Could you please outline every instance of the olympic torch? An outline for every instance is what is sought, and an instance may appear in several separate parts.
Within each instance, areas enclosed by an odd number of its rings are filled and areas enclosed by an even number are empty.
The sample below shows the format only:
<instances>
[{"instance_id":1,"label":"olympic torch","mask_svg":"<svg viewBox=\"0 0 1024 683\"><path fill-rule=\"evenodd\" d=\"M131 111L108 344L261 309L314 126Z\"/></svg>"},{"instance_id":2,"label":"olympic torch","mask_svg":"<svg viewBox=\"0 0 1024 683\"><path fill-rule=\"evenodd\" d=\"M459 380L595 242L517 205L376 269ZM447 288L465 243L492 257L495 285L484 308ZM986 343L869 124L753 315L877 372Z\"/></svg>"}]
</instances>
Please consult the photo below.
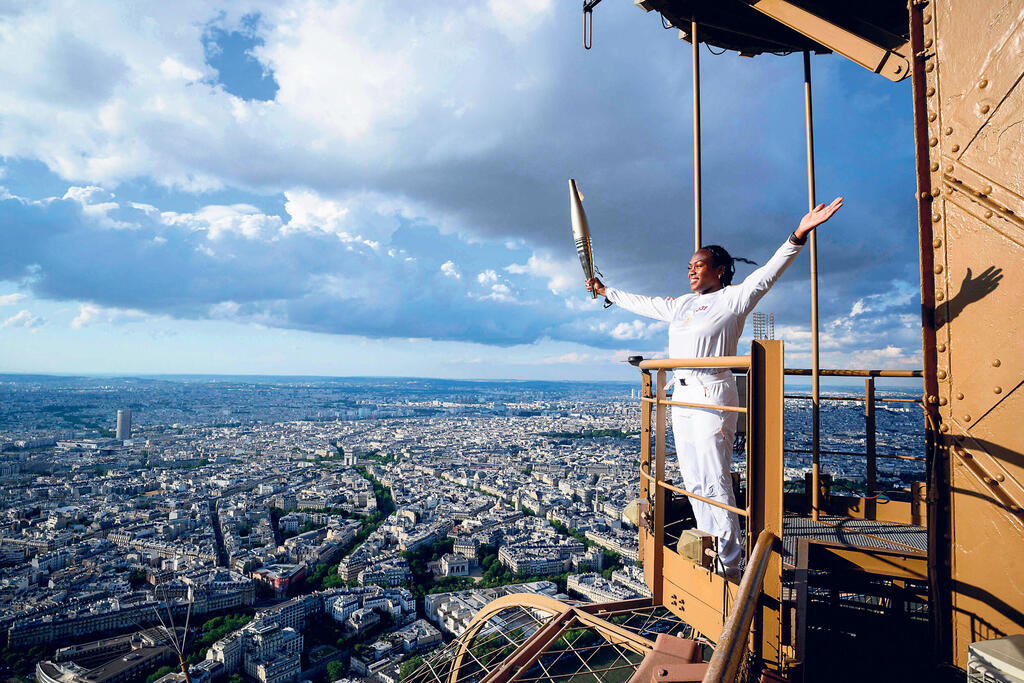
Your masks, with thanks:
<instances>
[{"instance_id":1,"label":"olympic torch","mask_svg":"<svg viewBox=\"0 0 1024 683\"><path fill-rule=\"evenodd\" d=\"M586 216L582 204L582 197L573 179L569 179L569 196L572 230L573 236L586 282L594 277L594 269L589 229ZM592 298L596 298L598 293L591 291Z\"/></svg>"}]
</instances>

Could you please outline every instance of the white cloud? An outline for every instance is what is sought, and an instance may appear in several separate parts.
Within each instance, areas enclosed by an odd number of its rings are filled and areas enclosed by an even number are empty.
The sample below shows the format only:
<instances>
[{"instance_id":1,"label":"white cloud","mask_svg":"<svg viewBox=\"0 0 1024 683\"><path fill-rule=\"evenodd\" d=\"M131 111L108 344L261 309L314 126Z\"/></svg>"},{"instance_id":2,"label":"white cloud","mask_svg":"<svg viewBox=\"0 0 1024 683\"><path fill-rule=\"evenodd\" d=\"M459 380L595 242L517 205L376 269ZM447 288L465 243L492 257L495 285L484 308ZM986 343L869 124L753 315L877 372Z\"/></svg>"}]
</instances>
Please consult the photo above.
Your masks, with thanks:
<instances>
[{"instance_id":1,"label":"white cloud","mask_svg":"<svg viewBox=\"0 0 1024 683\"><path fill-rule=\"evenodd\" d=\"M141 321L151 317L145 312L133 309L124 309L100 306L93 304L80 304L79 309L79 314L71 321L70 325L74 330L97 324L115 324Z\"/></svg>"},{"instance_id":2,"label":"white cloud","mask_svg":"<svg viewBox=\"0 0 1024 683\"><path fill-rule=\"evenodd\" d=\"M20 312L6 319L0 326L0 328L12 328L19 327L29 329L37 327L44 324L45 320L37 316L32 315L28 310L21 310Z\"/></svg>"},{"instance_id":3,"label":"white cloud","mask_svg":"<svg viewBox=\"0 0 1024 683\"><path fill-rule=\"evenodd\" d=\"M488 285L497 282L498 278L496 271L489 269L477 274L477 282L482 285Z\"/></svg>"},{"instance_id":4,"label":"white cloud","mask_svg":"<svg viewBox=\"0 0 1024 683\"><path fill-rule=\"evenodd\" d=\"M205 231L209 239L218 240L229 234L237 234L249 239L266 239L275 235L281 229L282 223L280 217L263 214L257 207L245 204L213 205L206 206L193 213L162 212L160 216L161 222L169 226L180 227L195 231Z\"/></svg>"},{"instance_id":5,"label":"white cloud","mask_svg":"<svg viewBox=\"0 0 1024 683\"><path fill-rule=\"evenodd\" d=\"M535 253L529 257L525 264L512 264L506 267L506 271L513 274L525 274L546 279L549 290L556 295L562 294L571 289L578 287L582 288L583 279L577 263L570 259L558 260L546 254Z\"/></svg>"},{"instance_id":6,"label":"white cloud","mask_svg":"<svg viewBox=\"0 0 1024 683\"><path fill-rule=\"evenodd\" d=\"M457 279L461 279L461 274L458 268L454 262L448 259L440 268L441 272L447 277Z\"/></svg>"},{"instance_id":7,"label":"white cloud","mask_svg":"<svg viewBox=\"0 0 1024 683\"><path fill-rule=\"evenodd\" d=\"M17 303L24 299L26 295L19 293L10 293L12 294L0 295L0 306L12 305Z\"/></svg>"}]
</instances>

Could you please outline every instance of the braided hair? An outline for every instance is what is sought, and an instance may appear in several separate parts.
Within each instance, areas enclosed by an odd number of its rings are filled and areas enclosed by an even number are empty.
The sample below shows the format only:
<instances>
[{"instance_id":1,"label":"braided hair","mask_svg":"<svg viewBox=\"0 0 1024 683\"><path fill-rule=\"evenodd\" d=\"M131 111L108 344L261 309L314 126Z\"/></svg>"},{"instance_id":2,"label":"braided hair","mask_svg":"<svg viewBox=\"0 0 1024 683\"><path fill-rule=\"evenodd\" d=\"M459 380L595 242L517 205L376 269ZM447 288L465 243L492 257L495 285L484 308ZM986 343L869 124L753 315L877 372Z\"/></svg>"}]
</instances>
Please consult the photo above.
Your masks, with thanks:
<instances>
[{"instance_id":1,"label":"braided hair","mask_svg":"<svg viewBox=\"0 0 1024 683\"><path fill-rule=\"evenodd\" d=\"M757 266L756 262L740 257L732 257L726 249L718 245L709 245L701 247L700 251L706 252L710 255L713 269L723 265L725 269L720 279L722 286L725 287L731 285L735 272L735 261L738 261Z\"/></svg>"}]
</instances>

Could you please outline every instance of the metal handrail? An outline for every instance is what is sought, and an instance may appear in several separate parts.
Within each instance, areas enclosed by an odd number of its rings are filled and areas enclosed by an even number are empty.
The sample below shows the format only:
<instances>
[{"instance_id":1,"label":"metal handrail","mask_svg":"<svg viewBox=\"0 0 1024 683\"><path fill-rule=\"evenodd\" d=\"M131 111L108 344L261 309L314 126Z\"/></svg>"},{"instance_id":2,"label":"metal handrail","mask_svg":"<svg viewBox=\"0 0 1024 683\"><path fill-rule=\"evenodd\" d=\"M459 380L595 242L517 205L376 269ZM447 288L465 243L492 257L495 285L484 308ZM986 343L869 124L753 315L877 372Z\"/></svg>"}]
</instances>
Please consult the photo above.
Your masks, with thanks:
<instances>
[{"instance_id":1,"label":"metal handrail","mask_svg":"<svg viewBox=\"0 0 1024 683\"><path fill-rule=\"evenodd\" d=\"M836 400L865 402L867 398L860 396L821 396L819 400ZM914 398L889 398L885 397L877 398L872 399L876 402L904 402L920 404L922 400ZM785 394L782 398L789 399L794 399L811 400L813 397L809 395L797 394Z\"/></svg>"},{"instance_id":2,"label":"metal handrail","mask_svg":"<svg viewBox=\"0 0 1024 683\"><path fill-rule=\"evenodd\" d=\"M676 406L698 408L728 412L733 412L747 414L747 409L742 407L712 404L695 403L669 400L660 400L656 398L641 397L642 402L660 405Z\"/></svg>"},{"instance_id":3,"label":"metal handrail","mask_svg":"<svg viewBox=\"0 0 1024 683\"><path fill-rule=\"evenodd\" d=\"M759 600L772 546L778 538L772 532L766 529L760 533L757 540L740 583L736 598L703 679L704 683L731 683L735 680L739 666L747 651L746 646L751 625Z\"/></svg>"},{"instance_id":4,"label":"metal handrail","mask_svg":"<svg viewBox=\"0 0 1024 683\"><path fill-rule=\"evenodd\" d=\"M659 480L647 473L641 464L641 476L655 485L688 497L692 498L745 517L749 517L750 513L748 509L743 509L720 502L694 493L673 485L665 481Z\"/></svg>"},{"instance_id":5,"label":"metal handrail","mask_svg":"<svg viewBox=\"0 0 1024 683\"><path fill-rule=\"evenodd\" d=\"M750 356L720 356L718 357L696 358L683 358L649 359L641 361L638 367L642 370L673 370L687 368L696 368L701 369L712 368L749 370L751 363Z\"/></svg>"},{"instance_id":6,"label":"metal handrail","mask_svg":"<svg viewBox=\"0 0 1024 683\"><path fill-rule=\"evenodd\" d=\"M923 377L923 370L871 370L849 369L820 369L817 373L821 376L864 377L886 377L919 378ZM783 370L785 375L804 376L810 376L812 373L811 369L793 368L787 368Z\"/></svg>"}]
</instances>

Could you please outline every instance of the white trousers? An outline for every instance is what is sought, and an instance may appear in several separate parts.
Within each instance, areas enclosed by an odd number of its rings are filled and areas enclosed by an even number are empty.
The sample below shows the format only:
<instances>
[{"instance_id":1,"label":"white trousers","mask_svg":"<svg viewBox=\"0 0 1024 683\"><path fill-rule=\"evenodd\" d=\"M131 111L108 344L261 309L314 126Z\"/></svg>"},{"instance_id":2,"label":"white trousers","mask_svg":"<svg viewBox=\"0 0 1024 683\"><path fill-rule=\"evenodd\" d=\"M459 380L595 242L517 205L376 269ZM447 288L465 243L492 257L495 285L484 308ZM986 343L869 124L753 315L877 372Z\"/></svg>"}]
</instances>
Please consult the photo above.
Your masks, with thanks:
<instances>
[{"instance_id":1,"label":"white trousers","mask_svg":"<svg viewBox=\"0 0 1024 683\"><path fill-rule=\"evenodd\" d=\"M733 412L672 406L672 424L675 444L684 488L693 493L734 506L735 502L730 471L734 438L738 414ZM742 547L738 515L697 500L690 499L698 528L719 538L719 558L726 569L739 569ZM736 383L732 373L687 377L685 386L676 381L672 400L717 405L737 406L738 402Z\"/></svg>"}]
</instances>

